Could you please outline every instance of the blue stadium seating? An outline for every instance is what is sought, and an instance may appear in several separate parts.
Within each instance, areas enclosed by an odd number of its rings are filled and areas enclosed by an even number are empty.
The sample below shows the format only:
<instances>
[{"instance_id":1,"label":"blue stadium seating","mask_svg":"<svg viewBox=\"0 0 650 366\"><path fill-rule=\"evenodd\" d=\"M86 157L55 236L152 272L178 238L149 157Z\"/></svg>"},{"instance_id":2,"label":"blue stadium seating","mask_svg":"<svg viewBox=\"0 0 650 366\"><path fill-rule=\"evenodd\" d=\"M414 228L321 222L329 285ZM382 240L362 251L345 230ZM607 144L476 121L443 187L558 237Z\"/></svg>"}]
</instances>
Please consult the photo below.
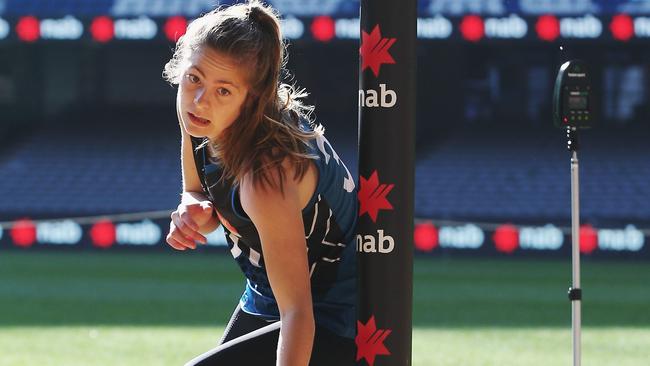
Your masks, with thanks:
<instances>
[{"instance_id":1,"label":"blue stadium seating","mask_svg":"<svg viewBox=\"0 0 650 366\"><path fill-rule=\"evenodd\" d=\"M470 129L453 132L438 145L423 147L418 157L416 172L416 216L440 219L505 220L517 222L566 221L571 216L570 152L566 150L566 138L561 130L536 130L511 128L511 131L494 131L482 129ZM650 195L650 148L647 143L650 132L645 129L610 129L581 132L581 148L578 154L580 164L581 214L584 221L640 220L649 221L650 209L646 204Z\"/></svg>"},{"instance_id":2,"label":"blue stadium seating","mask_svg":"<svg viewBox=\"0 0 650 366\"><path fill-rule=\"evenodd\" d=\"M90 215L173 209L177 204L181 186L178 125L168 116L160 128L140 128L132 124L117 128L109 123L97 119L92 126L51 126L39 129L0 154L0 218L9 219L21 216L52 217ZM418 146L416 166L416 217L425 218L460 220L530 222L569 220L570 216L570 157L563 131L526 129L507 131L496 131L469 128L465 130L442 131L434 144ZM580 151L581 211L584 221L640 220L649 221L650 208L647 204L650 193L650 148L646 145L650 132L644 129L610 129L583 132ZM356 138L342 139L332 133L328 137L356 177Z\"/></svg>"},{"instance_id":3,"label":"blue stadium seating","mask_svg":"<svg viewBox=\"0 0 650 366\"><path fill-rule=\"evenodd\" d=\"M32 217L103 214L155 210L166 210L177 206L181 185L179 154L179 133L169 128L144 130L140 129L117 130L114 126L95 123L87 128L56 126L44 128L33 134L9 151L5 151L0 160L0 174L3 178L0 184L0 216L28 215Z\"/></svg>"}]
</instances>

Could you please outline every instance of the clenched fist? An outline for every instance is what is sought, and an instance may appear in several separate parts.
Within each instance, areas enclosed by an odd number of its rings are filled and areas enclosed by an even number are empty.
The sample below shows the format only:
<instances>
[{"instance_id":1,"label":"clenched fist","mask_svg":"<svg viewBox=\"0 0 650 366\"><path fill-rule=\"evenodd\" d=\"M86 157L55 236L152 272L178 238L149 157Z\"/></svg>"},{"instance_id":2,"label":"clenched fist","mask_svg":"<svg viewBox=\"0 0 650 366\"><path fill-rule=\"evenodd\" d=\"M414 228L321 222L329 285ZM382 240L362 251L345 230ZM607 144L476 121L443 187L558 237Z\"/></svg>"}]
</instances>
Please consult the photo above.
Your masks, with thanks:
<instances>
[{"instance_id":1,"label":"clenched fist","mask_svg":"<svg viewBox=\"0 0 650 366\"><path fill-rule=\"evenodd\" d=\"M171 213L170 231L166 238L167 243L173 248L178 250L195 249L197 241L203 244L207 243L207 239L199 232L200 228L207 224L213 219L214 213L213 205L209 200L201 201L181 202L175 211Z\"/></svg>"}]
</instances>

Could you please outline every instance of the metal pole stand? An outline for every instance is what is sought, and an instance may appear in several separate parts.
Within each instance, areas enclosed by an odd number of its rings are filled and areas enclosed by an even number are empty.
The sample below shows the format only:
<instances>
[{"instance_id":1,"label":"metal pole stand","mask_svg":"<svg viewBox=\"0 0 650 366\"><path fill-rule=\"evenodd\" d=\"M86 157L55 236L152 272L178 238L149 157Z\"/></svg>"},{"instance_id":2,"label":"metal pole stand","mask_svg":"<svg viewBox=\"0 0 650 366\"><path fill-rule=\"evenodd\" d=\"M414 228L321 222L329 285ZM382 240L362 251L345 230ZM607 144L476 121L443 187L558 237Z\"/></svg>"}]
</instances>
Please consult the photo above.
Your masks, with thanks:
<instances>
[{"instance_id":1,"label":"metal pole stand","mask_svg":"<svg viewBox=\"0 0 650 366\"><path fill-rule=\"evenodd\" d=\"M572 208L572 275L573 279L572 284L568 291L568 297L572 304L572 323L573 345L573 366L581 366L581 308L582 292L580 282L580 247L579 232L580 226L579 203L579 167L577 153L579 147L576 127L567 127L568 149L572 152L571 165L571 186Z\"/></svg>"}]
</instances>

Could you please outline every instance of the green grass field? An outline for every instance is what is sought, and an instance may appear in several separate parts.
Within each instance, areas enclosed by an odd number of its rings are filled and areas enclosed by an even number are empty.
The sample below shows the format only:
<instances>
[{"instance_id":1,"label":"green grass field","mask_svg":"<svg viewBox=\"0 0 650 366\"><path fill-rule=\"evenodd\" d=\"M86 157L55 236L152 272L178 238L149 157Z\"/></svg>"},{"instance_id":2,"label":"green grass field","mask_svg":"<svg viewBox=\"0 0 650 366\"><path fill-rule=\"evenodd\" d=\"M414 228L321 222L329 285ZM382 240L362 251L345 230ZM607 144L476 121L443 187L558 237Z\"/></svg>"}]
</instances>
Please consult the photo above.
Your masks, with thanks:
<instances>
[{"instance_id":1,"label":"green grass field","mask_svg":"<svg viewBox=\"0 0 650 366\"><path fill-rule=\"evenodd\" d=\"M179 365L216 344L243 288L243 279L231 258L220 253L194 252L190 253L38 252L0 251L0 365ZM545 260L417 258L415 263L413 365L571 365L571 307L566 295L571 273L570 261ZM583 365L650 365L650 264L639 262L607 262L583 260Z\"/></svg>"}]
</instances>

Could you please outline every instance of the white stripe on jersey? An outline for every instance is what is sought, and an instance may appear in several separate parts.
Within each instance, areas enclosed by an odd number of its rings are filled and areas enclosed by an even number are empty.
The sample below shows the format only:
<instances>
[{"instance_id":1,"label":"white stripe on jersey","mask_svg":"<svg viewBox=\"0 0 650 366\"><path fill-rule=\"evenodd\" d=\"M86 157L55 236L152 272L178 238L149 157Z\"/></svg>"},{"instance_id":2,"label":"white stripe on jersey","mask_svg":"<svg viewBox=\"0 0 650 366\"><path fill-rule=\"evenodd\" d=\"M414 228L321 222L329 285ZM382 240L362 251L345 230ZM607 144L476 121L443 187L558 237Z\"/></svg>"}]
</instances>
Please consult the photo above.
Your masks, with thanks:
<instances>
[{"instance_id":1,"label":"white stripe on jersey","mask_svg":"<svg viewBox=\"0 0 650 366\"><path fill-rule=\"evenodd\" d=\"M332 217L333 213L331 209L329 211L329 216L327 220L327 226L325 234L321 243L325 245L337 247L336 246L346 247L346 245L341 243L334 243L326 241L325 239L330 230L330 221Z\"/></svg>"},{"instance_id":2,"label":"white stripe on jersey","mask_svg":"<svg viewBox=\"0 0 650 366\"><path fill-rule=\"evenodd\" d=\"M346 247L346 245L342 243L332 243L324 241L323 240L322 244L335 247L337 246L342 247Z\"/></svg>"},{"instance_id":3,"label":"white stripe on jersey","mask_svg":"<svg viewBox=\"0 0 650 366\"><path fill-rule=\"evenodd\" d=\"M231 240L233 241L233 247L231 248L231 252L234 258L238 258L242 253L241 249L238 244L239 242L239 238L234 235L232 233L229 235Z\"/></svg>"},{"instance_id":4,"label":"white stripe on jersey","mask_svg":"<svg viewBox=\"0 0 650 366\"><path fill-rule=\"evenodd\" d=\"M346 171L346 177L344 177L343 187L345 191L349 193L353 192L355 185L354 181L347 167L342 161L327 139L322 134L316 137L318 149L322 152L325 157L325 163L329 165L330 156L325 149L325 143L329 147L332 152L334 159L338 165L342 165Z\"/></svg>"},{"instance_id":5,"label":"white stripe on jersey","mask_svg":"<svg viewBox=\"0 0 650 366\"><path fill-rule=\"evenodd\" d=\"M321 196L319 193L317 201L315 205L314 215L313 217L311 229L309 233L306 237L306 239L309 239L313 232L315 228L316 220L318 216L318 212L319 204L321 200Z\"/></svg>"},{"instance_id":6,"label":"white stripe on jersey","mask_svg":"<svg viewBox=\"0 0 650 366\"><path fill-rule=\"evenodd\" d=\"M340 261L341 259L340 257L334 258L336 259L331 259L326 257L322 257L322 260L326 261L331 263Z\"/></svg>"},{"instance_id":7,"label":"white stripe on jersey","mask_svg":"<svg viewBox=\"0 0 650 366\"><path fill-rule=\"evenodd\" d=\"M250 251L249 256L249 260L253 265L257 267L261 267L259 264L260 256L261 258L260 253L251 248L249 248Z\"/></svg>"}]
</instances>

